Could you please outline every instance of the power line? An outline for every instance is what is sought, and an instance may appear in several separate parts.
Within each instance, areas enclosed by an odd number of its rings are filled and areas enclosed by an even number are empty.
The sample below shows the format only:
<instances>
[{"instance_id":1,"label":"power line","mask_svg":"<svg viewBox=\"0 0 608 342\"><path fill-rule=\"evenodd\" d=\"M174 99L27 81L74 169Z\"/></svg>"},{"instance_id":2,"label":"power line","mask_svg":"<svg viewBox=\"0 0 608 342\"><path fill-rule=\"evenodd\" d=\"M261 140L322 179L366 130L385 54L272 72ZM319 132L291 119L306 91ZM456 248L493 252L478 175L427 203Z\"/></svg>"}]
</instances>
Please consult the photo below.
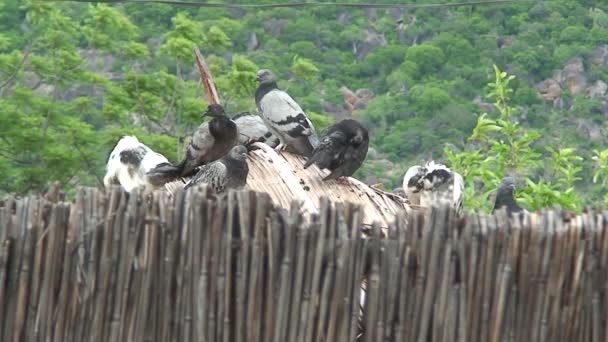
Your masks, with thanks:
<instances>
[{"instance_id":1,"label":"power line","mask_svg":"<svg viewBox=\"0 0 608 342\"><path fill-rule=\"evenodd\" d=\"M309 2L287 3L259 4L234 4L204 3L195 1L181 0L46 0L43 2L76 2L99 3L154 3L176 5L182 5L199 7L220 8L246 9L251 8L276 8L283 7L290 8L313 7L339 7L362 8L393 8L408 9L427 8L456 7L478 5L489 5L513 3L536 2L540 2L543 0L485 0L464 2L444 3L414 4L385 4L363 3L356 4L354 3L328 2Z\"/></svg>"}]
</instances>

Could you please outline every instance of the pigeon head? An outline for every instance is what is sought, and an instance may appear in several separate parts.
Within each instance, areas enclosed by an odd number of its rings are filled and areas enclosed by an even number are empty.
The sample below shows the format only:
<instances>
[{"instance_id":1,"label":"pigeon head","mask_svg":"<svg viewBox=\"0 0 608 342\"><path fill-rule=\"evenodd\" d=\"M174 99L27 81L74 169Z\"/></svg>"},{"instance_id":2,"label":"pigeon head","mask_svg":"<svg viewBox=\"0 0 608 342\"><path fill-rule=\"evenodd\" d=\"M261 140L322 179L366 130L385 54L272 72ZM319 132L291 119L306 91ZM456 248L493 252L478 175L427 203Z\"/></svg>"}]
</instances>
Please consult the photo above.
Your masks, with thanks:
<instances>
[{"instance_id":1,"label":"pigeon head","mask_svg":"<svg viewBox=\"0 0 608 342\"><path fill-rule=\"evenodd\" d=\"M422 177L426 174L427 171L425 167L418 165L410 167L407 171L405 177L404 175L404 180L407 180L407 182L404 182L403 187L410 189L415 193L417 193L422 189L422 185L421 181Z\"/></svg>"},{"instance_id":2,"label":"pigeon head","mask_svg":"<svg viewBox=\"0 0 608 342\"><path fill-rule=\"evenodd\" d=\"M230 158L231 158L238 161L246 161L247 157L247 149L245 146L241 145L237 145L233 147L229 153Z\"/></svg>"},{"instance_id":3,"label":"pigeon head","mask_svg":"<svg viewBox=\"0 0 608 342\"><path fill-rule=\"evenodd\" d=\"M511 176L507 176L502 179L502 180L498 187L497 194L503 194L510 195L514 193L520 186L521 184L520 180L515 177Z\"/></svg>"},{"instance_id":4,"label":"pigeon head","mask_svg":"<svg viewBox=\"0 0 608 342\"><path fill-rule=\"evenodd\" d=\"M500 185L500 188L516 190L517 182L515 178L510 176L507 176L503 178Z\"/></svg>"},{"instance_id":5,"label":"pigeon head","mask_svg":"<svg viewBox=\"0 0 608 342\"><path fill-rule=\"evenodd\" d=\"M356 132L356 134L351 139L351 141L352 145L357 146L361 145L361 144L367 140L367 132L361 129L357 129Z\"/></svg>"},{"instance_id":6,"label":"pigeon head","mask_svg":"<svg viewBox=\"0 0 608 342\"><path fill-rule=\"evenodd\" d=\"M266 69L262 69L257 72L256 76L256 80L261 84L268 84L276 81L273 74L270 70Z\"/></svg>"},{"instance_id":7,"label":"pigeon head","mask_svg":"<svg viewBox=\"0 0 608 342\"><path fill-rule=\"evenodd\" d=\"M225 111L223 107L219 104L212 104L207 107L207 111L203 113L203 117L208 116L213 117L217 117L225 115Z\"/></svg>"},{"instance_id":8,"label":"pigeon head","mask_svg":"<svg viewBox=\"0 0 608 342\"><path fill-rule=\"evenodd\" d=\"M453 176L451 172L446 168L437 168L428 172L420 179L418 184L418 188L423 188L426 190L430 190L439 185L444 184L451 180Z\"/></svg>"},{"instance_id":9,"label":"pigeon head","mask_svg":"<svg viewBox=\"0 0 608 342\"><path fill-rule=\"evenodd\" d=\"M515 191L518 187L519 179L512 176L508 176L503 178L498 188L494 201L494 208L492 212L502 207L506 207L507 212L518 212L523 209L518 205L514 195Z\"/></svg>"}]
</instances>

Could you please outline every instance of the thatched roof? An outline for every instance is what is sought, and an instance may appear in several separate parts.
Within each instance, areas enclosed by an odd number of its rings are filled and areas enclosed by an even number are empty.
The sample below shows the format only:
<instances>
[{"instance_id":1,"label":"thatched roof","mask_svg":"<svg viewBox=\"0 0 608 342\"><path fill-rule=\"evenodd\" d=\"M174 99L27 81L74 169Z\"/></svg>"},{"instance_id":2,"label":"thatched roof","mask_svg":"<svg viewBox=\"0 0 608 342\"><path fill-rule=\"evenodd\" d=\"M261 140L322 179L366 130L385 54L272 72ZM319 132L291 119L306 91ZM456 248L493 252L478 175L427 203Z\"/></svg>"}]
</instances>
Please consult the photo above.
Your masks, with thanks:
<instances>
[{"instance_id":1,"label":"thatched roof","mask_svg":"<svg viewBox=\"0 0 608 342\"><path fill-rule=\"evenodd\" d=\"M276 205L287 208L293 200L301 201L303 212L318 212L320 198L325 195L333 202L348 202L360 205L364 208L363 224L371 224L376 221L385 227L394 220L397 213L410 209L406 199L369 186L350 176L348 184L335 181L321 181L329 171L319 169L314 165L306 169L301 168L305 161L303 157L283 151L279 154L266 144L256 143L257 149L250 152L248 158L249 173L247 183L248 188L255 191L268 193ZM173 191L184 184L180 182L168 185L169 191Z\"/></svg>"}]
</instances>

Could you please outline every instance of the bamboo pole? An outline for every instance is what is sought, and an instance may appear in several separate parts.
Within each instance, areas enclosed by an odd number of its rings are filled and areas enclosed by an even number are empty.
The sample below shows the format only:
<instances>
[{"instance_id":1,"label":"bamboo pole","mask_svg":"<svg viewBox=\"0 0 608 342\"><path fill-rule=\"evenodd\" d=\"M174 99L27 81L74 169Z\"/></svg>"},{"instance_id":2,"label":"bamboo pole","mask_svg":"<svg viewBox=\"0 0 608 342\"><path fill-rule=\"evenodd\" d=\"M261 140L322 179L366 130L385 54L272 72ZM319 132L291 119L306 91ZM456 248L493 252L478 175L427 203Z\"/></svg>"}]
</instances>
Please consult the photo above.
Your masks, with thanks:
<instances>
[{"instance_id":1,"label":"bamboo pole","mask_svg":"<svg viewBox=\"0 0 608 342\"><path fill-rule=\"evenodd\" d=\"M295 203L288 211L273 206L267 195L244 191L216 197L203 185L168 196L160 192L127 194L114 187L102 192L92 189L79 189L74 203L49 202L35 196L0 200L0 336L8 341L62 340L135 341L354 341L360 332L359 341L576 341L606 342L608 258L608 213L590 210L565 220L559 211L513 215L470 215L457 221L449 208L432 208L425 213L413 212L381 235L376 225L362 234L360 207L350 204L334 204L324 199L318 215L306 216ZM361 292L362 279L366 279L366 293ZM360 312L360 296L366 296Z\"/></svg>"}]
</instances>

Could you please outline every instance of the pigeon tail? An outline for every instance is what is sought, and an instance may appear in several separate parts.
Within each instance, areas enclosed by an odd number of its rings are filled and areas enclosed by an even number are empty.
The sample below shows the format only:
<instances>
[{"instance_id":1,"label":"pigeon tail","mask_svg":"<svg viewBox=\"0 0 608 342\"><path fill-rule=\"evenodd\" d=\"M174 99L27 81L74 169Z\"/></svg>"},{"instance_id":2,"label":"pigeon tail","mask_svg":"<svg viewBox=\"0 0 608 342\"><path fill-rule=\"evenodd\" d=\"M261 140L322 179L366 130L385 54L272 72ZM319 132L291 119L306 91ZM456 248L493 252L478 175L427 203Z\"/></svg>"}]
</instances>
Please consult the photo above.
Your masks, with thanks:
<instances>
[{"instance_id":1,"label":"pigeon tail","mask_svg":"<svg viewBox=\"0 0 608 342\"><path fill-rule=\"evenodd\" d=\"M309 158L305 163L303 166L304 169L308 169L307 168L314 163L315 159L314 158L314 154L313 157Z\"/></svg>"},{"instance_id":2,"label":"pigeon tail","mask_svg":"<svg viewBox=\"0 0 608 342\"><path fill-rule=\"evenodd\" d=\"M147 172L148 181L152 184L157 186L161 186L178 178L181 177L182 172L184 163L182 163L175 165L168 163L159 164L159 165Z\"/></svg>"}]
</instances>

